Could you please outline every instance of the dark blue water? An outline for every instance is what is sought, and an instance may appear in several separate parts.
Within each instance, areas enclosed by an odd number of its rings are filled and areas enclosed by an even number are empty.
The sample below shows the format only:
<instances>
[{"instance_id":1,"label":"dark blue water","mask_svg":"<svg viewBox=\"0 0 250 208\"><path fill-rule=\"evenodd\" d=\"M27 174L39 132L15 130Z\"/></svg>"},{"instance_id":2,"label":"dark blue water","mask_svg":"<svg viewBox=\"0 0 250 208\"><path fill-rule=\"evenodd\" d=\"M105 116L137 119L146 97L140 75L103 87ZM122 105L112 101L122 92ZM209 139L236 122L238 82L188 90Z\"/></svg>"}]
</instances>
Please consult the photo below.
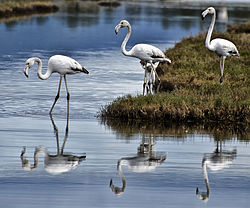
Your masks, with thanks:
<instances>
[{"instance_id":1,"label":"dark blue water","mask_svg":"<svg viewBox=\"0 0 250 208\"><path fill-rule=\"evenodd\" d=\"M250 180L249 144L246 136L242 137L229 129L216 131L191 128L187 126L175 127L160 127L143 124L136 128L115 122L106 125L96 118L97 111L115 98L129 93L134 95L142 93L143 72L138 60L123 56L120 50L120 45L127 31L122 29L116 37L114 27L122 19L129 19L133 29L128 48L139 42L153 44L165 51L186 36L194 35L207 29L209 22L209 18L203 23L199 15L206 6L194 6L179 4L122 2L119 8L101 7L94 3L80 2L78 8L74 3L64 4L59 13L49 15L28 17L0 23L0 158L0 199L2 207L150 207L240 207L244 208L249 206ZM65 140L66 114L66 93L63 85L60 98L54 109L53 123L48 114L57 91L59 77L55 73L47 80L40 80L37 76L36 69L31 69L28 80L23 73L26 58L37 56L41 58L45 68L50 55L61 54L70 56L78 61L90 71L90 75L82 74L67 77L71 95L70 106L69 133ZM228 22L221 20L216 23L216 29L225 30L227 23L243 22L249 18L250 5L230 4L228 8ZM196 188L207 193L202 166L206 164L210 190L205 201L200 200L196 194ZM119 174L119 164L126 182L125 187ZM110 187L110 179L120 195L115 194ZM82 155L86 155L86 159L73 163L71 162ZM37 162L33 161L36 149L41 151L37 154ZM47 150L49 154L45 157L41 150ZM21 153L26 150L22 158Z\"/></svg>"}]
</instances>

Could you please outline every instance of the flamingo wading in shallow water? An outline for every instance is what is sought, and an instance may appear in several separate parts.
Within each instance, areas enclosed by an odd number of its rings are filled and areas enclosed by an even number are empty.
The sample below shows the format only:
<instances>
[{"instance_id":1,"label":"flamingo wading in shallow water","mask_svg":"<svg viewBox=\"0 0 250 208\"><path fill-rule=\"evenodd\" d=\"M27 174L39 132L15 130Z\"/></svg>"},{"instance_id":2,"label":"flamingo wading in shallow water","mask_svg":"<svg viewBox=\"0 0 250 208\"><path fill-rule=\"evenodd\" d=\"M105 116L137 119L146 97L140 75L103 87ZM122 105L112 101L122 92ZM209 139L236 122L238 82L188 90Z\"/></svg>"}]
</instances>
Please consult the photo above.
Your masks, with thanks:
<instances>
[{"instance_id":1,"label":"flamingo wading in shallow water","mask_svg":"<svg viewBox=\"0 0 250 208\"><path fill-rule=\"evenodd\" d=\"M219 56L220 60L220 82L222 85L223 79L223 77L224 63L227 56L235 56L239 57L240 56L238 51L235 45L231 42L225 39L217 38L210 41L215 22L216 16L216 12L214 8L213 7L209 7L204 11L202 13L202 19L204 19L208 13L213 15L211 23L209 27L208 32L206 38L205 45L209 50L214 52Z\"/></svg>"},{"instance_id":2,"label":"flamingo wading in shallow water","mask_svg":"<svg viewBox=\"0 0 250 208\"><path fill-rule=\"evenodd\" d=\"M67 92L67 115L69 112L69 102L70 96L67 84L66 78L66 74L74 74L82 72L83 72L87 74L90 73L76 61L73 59L69 57L61 55L55 55L51 57L50 58L48 62L48 68L45 74L42 74L42 62L40 58L34 57L27 59L24 71L25 76L28 77L28 71L34 64L36 61L38 64L38 70L37 72L40 79L44 80L48 79L51 75L52 73L56 72L60 74L60 78L57 96L56 95L55 100L51 108L49 113L52 114L53 109L60 95L60 90L61 86L62 78L64 78L66 90Z\"/></svg>"},{"instance_id":3,"label":"flamingo wading in shallow water","mask_svg":"<svg viewBox=\"0 0 250 208\"><path fill-rule=\"evenodd\" d=\"M167 58L163 52L161 50L154 46L147 44L136 44L131 50L127 51L126 49L126 45L130 37L132 29L130 23L126 20L121 20L119 24L115 26L115 33L118 34L120 28L128 27L128 32L121 46L122 53L126 56L134 57L139 59L141 60L140 62L142 66L145 71L145 75L143 87L143 96L144 94L145 88L147 80L147 72L150 72L150 77L155 75L159 81L160 83L160 79L156 72L156 66L157 68L159 62L167 62L171 63L171 60ZM147 67L149 63L151 67ZM152 87L149 88L152 89ZM149 83L152 84L154 83Z\"/></svg>"}]
</instances>

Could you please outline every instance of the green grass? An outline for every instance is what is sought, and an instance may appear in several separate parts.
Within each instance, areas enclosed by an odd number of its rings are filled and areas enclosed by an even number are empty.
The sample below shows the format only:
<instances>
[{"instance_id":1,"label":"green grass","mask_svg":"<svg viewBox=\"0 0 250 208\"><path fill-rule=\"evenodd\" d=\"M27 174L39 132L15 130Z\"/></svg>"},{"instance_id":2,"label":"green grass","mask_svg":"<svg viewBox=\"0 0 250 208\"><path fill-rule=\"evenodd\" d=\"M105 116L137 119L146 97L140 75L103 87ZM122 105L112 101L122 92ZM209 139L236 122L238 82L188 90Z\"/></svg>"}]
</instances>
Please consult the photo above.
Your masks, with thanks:
<instances>
[{"instance_id":1,"label":"green grass","mask_svg":"<svg viewBox=\"0 0 250 208\"><path fill-rule=\"evenodd\" d=\"M118 118L123 120L132 119L144 119L154 121L211 121L236 122L242 122L248 125L250 120L250 39L249 28L250 22L244 24L229 27L229 32L224 33L214 32L212 38L221 37L234 42L238 49L240 54L240 58L232 57L228 57L225 62L224 75L224 80L221 86L219 82L220 73L218 56L214 53L209 51L205 48L205 40L206 34L200 34L194 37L185 38L170 49L166 51L166 55L172 60L172 65L161 64L157 70L160 75L162 82L160 90L161 92L155 95L142 96L140 95L133 97L129 95L119 98L102 108L99 113L99 116L104 117Z\"/></svg>"}]
</instances>

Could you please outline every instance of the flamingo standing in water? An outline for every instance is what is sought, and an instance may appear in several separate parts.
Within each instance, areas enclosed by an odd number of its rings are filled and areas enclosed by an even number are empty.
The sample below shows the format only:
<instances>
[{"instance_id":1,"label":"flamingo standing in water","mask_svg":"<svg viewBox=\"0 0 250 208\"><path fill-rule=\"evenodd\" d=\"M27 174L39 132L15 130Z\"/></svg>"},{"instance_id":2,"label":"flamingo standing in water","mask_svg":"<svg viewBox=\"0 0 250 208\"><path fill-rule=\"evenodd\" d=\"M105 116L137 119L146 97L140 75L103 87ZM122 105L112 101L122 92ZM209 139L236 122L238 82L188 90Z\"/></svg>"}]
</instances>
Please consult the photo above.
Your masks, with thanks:
<instances>
[{"instance_id":1,"label":"flamingo standing in water","mask_svg":"<svg viewBox=\"0 0 250 208\"><path fill-rule=\"evenodd\" d=\"M137 44L129 51L126 50L126 45L130 37L132 29L130 23L126 20L121 20L119 24L115 26L115 33L118 34L120 28L128 27L128 32L121 46L122 53L126 56L134 57L139 59L141 60L140 62L142 66L145 71L145 75L143 87L143 95L144 95L146 83L147 81L147 73L150 72L150 78L154 73L160 83L160 79L156 71L156 66L157 68L159 62L166 62L171 63L171 60L167 58L163 52L158 48L154 46L147 44ZM150 65L150 67L148 67L148 62ZM152 89L152 87L149 88ZM159 90L159 85L158 88Z\"/></svg>"},{"instance_id":2,"label":"flamingo standing in water","mask_svg":"<svg viewBox=\"0 0 250 208\"><path fill-rule=\"evenodd\" d=\"M48 62L48 68L45 74L42 74L42 62L40 58L34 57L27 59L24 71L25 76L28 78L28 71L34 64L36 61L38 64L38 68L37 72L40 79L45 80L49 78L50 77L52 73L56 72L60 74L60 79L59 83L58 92L55 98L55 100L50 110L49 114L52 114L53 109L60 95L60 90L61 86L62 78L64 78L66 90L67 92L67 117L69 113L69 102L70 96L67 84L66 78L66 74L74 74L82 72L88 74L90 73L75 60L69 57L61 55L55 55L51 57L50 58Z\"/></svg>"},{"instance_id":3,"label":"flamingo standing in water","mask_svg":"<svg viewBox=\"0 0 250 208\"><path fill-rule=\"evenodd\" d=\"M235 56L239 57L240 56L238 51L235 45L231 42L225 39L217 38L210 41L215 22L216 16L216 12L214 8L213 7L209 7L204 11L202 13L202 19L204 19L208 13L213 15L211 23L209 27L208 32L206 38L205 45L207 49L214 52L219 56L220 60L220 83L221 85L223 81L223 77L224 63L227 56Z\"/></svg>"}]
</instances>

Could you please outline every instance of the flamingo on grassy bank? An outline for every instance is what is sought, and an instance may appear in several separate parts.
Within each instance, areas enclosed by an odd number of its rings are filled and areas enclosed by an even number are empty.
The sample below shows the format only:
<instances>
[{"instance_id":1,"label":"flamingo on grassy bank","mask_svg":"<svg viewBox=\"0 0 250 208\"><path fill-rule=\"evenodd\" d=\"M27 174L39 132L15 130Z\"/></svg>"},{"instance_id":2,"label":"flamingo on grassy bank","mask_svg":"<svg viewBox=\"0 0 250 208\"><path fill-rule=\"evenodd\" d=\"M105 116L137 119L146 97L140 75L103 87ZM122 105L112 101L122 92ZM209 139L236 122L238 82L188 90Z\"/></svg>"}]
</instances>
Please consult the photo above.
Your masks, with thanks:
<instances>
[{"instance_id":1,"label":"flamingo on grassy bank","mask_svg":"<svg viewBox=\"0 0 250 208\"><path fill-rule=\"evenodd\" d=\"M130 23L126 20L121 20L119 24L116 25L115 29L115 33L118 34L120 28L128 27L128 32L121 46L122 53L126 56L134 57L140 59L140 62L145 72L143 88L143 96L144 94L147 81L147 74L149 71L150 75L150 79L153 75L152 74L154 73L160 83L160 79L156 71L156 67L158 66L158 62L166 62L171 63L171 60L167 58L163 52L158 48L154 46L147 44L136 44L131 50L127 51L126 49L126 45L130 37L132 31ZM150 65L150 67L147 66L148 62ZM159 86L158 84L158 90L159 88L160 84ZM155 83L151 83L149 84L153 84ZM149 88L152 89L152 87Z\"/></svg>"},{"instance_id":2,"label":"flamingo on grassy bank","mask_svg":"<svg viewBox=\"0 0 250 208\"><path fill-rule=\"evenodd\" d=\"M88 74L90 73L75 60L69 57L61 55L55 55L51 57L50 58L48 62L48 68L45 74L42 74L42 62L40 58L34 57L27 59L24 71L25 76L28 78L28 71L34 64L36 61L38 64L38 68L37 72L40 79L44 80L48 79L51 75L52 73L56 72L60 74L60 79L59 83L58 92L55 98L55 100L50 110L49 114L52 114L53 109L60 95L60 90L61 86L62 78L64 78L66 90L67 92L67 115L69 112L69 102L70 96L66 79L66 75L69 74L74 74L82 72Z\"/></svg>"},{"instance_id":3,"label":"flamingo on grassy bank","mask_svg":"<svg viewBox=\"0 0 250 208\"><path fill-rule=\"evenodd\" d=\"M238 51L236 47L232 42L225 39L217 38L210 41L214 26L216 17L216 10L212 7L210 7L206 9L206 10L202 12L202 19L204 19L208 13L213 15L212 20L210 24L206 38L205 45L207 49L214 52L219 56L220 60L220 83L221 85L223 81L223 77L224 63L227 56L235 56L239 57L240 56Z\"/></svg>"}]
</instances>

